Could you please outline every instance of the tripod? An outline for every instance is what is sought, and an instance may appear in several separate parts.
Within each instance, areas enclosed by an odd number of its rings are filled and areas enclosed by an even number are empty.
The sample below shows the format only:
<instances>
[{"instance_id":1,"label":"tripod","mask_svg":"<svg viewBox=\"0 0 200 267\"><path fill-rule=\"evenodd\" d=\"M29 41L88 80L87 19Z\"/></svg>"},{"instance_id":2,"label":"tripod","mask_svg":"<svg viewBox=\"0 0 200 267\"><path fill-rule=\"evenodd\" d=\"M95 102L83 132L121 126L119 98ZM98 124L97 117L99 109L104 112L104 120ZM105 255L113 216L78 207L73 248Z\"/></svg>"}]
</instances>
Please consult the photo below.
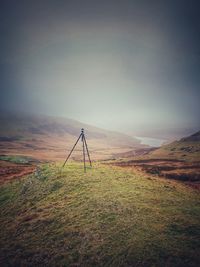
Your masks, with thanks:
<instances>
[{"instance_id":1,"label":"tripod","mask_svg":"<svg viewBox=\"0 0 200 267\"><path fill-rule=\"evenodd\" d=\"M83 144L83 156L84 168L84 172L86 172L86 168L85 155L85 149L87 153L87 154L90 164L91 168L92 166L92 165L90 157L88 148L84 132L84 130L82 127L81 132L77 140L68 156L65 161L62 167L66 166L65 165L72 153L75 148L75 147L80 139L81 139L81 140Z\"/></svg>"}]
</instances>

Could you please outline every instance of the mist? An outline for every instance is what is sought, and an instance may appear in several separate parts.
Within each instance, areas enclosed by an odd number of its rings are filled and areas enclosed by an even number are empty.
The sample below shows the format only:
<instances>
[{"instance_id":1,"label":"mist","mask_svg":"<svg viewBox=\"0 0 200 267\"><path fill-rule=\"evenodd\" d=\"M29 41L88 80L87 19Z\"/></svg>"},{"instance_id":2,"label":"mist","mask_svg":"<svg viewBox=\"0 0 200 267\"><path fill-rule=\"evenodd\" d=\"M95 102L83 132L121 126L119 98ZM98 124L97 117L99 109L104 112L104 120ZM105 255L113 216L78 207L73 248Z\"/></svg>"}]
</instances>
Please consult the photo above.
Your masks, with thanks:
<instances>
[{"instance_id":1,"label":"mist","mask_svg":"<svg viewBox=\"0 0 200 267\"><path fill-rule=\"evenodd\" d=\"M197 1L69 1L3 1L1 12L1 28L3 39L1 46L1 108L9 110L37 113L71 118L103 128L139 134L153 129L184 128L198 129L200 114L199 104L200 96L199 84L200 70L200 44L198 6Z\"/></svg>"}]
</instances>

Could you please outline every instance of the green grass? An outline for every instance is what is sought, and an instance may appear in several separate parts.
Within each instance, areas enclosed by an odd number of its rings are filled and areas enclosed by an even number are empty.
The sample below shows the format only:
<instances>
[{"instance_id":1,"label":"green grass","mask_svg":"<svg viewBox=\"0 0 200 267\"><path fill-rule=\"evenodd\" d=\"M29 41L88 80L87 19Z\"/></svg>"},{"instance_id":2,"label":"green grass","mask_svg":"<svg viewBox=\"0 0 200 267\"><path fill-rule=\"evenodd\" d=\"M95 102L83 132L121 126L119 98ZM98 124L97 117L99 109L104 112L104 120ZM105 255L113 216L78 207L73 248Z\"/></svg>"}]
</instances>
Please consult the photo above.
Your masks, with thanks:
<instances>
[{"instance_id":1,"label":"green grass","mask_svg":"<svg viewBox=\"0 0 200 267\"><path fill-rule=\"evenodd\" d=\"M82 165L73 163L61 170L59 165L44 165L39 168L36 173L17 181L5 185L0 188L0 202L1 208L0 227L1 266L128 266L181 266L199 266L199 244L198 240L200 215L200 199L198 192L178 182L161 179L124 169L96 164L92 169L88 169L86 174L83 173Z\"/></svg>"},{"instance_id":2,"label":"green grass","mask_svg":"<svg viewBox=\"0 0 200 267\"><path fill-rule=\"evenodd\" d=\"M15 155L0 155L0 160L8 161L10 162L17 163L26 164L31 162L29 161L36 161L33 158L25 156Z\"/></svg>"}]
</instances>

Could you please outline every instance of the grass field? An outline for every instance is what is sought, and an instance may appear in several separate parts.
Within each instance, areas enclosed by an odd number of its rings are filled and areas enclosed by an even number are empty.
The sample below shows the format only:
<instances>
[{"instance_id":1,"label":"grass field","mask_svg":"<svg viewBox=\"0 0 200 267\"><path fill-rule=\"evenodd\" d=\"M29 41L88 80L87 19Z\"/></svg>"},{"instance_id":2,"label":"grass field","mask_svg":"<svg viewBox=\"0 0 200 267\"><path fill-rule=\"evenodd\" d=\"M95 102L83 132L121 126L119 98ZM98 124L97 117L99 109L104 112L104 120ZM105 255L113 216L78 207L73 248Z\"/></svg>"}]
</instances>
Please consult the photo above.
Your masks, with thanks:
<instances>
[{"instance_id":1,"label":"grass field","mask_svg":"<svg viewBox=\"0 0 200 267\"><path fill-rule=\"evenodd\" d=\"M0 186L0 227L1 266L133 266L181 266L199 266L200 261L199 246L200 197L197 191L179 182L159 178L132 170L111 166L105 166L97 163L84 174L82 166L78 163L71 163L61 171L59 164L41 165L35 173L21 179Z\"/></svg>"}]
</instances>

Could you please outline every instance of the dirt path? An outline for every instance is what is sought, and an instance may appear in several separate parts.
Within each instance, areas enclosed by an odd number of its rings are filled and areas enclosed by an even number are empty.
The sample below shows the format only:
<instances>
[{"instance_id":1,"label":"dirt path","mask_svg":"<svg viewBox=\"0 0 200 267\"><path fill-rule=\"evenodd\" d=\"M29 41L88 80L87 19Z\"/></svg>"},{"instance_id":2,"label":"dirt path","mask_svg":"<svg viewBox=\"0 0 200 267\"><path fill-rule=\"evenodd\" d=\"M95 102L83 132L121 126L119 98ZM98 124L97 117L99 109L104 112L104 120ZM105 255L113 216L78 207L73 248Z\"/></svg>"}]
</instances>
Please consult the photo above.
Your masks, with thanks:
<instances>
[{"instance_id":1,"label":"dirt path","mask_svg":"<svg viewBox=\"0 0 200 267\"><path fill-rule=\"evenodd\" d=\"M37 166L25 164L18 164L5 161L0 161L0 185L1 185L7 182L11 181L15 179L17 179L23 176L31 173L35 171L36 167Z\"/></svg>"}]
</instances>

